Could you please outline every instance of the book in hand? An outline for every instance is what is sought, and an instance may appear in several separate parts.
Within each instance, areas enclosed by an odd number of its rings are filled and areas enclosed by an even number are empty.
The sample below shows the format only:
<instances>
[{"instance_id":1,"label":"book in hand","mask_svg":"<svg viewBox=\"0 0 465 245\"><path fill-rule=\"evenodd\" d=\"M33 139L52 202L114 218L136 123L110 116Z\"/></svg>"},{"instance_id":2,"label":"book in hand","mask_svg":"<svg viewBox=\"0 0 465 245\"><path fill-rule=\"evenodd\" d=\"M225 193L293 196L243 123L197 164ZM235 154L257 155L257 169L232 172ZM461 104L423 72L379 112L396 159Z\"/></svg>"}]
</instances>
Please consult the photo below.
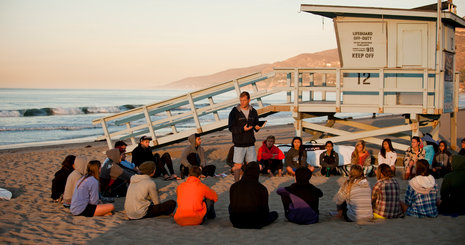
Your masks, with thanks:
<instances>
[{"instance_id":1,"label":"book in hand","mask_svg":"<svg viewBox=\"0 0 465 245\"><path fill-rule=\"evenodd\" d=\"M258 123L256 125L260 126L262 129L264 127L267 121L258 121Z\"/></svg>"}]
</instances>

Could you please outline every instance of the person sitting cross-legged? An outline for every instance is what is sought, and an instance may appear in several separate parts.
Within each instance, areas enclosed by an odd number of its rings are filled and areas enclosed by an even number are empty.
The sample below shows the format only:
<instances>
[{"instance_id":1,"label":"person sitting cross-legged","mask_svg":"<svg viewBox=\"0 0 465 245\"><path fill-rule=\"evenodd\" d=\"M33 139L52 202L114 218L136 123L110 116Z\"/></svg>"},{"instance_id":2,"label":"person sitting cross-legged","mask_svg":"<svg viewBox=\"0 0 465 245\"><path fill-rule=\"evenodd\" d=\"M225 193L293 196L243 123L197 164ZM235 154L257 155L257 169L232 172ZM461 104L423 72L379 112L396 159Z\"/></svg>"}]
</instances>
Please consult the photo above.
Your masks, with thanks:
<instances>
[{"instance_id":1,"label":"person sitting cross-legged","mask_svg":"<svg viewBox=\"0 0 465 245\"><path fill-rule=\"evenodd\" d=\"M295 183L287 187L282 187L277 190L277 192L281 197L283 204L286 218L293 223L302 224L310 224L318 222L319 218L319 198L323 197L323 192L309 182L312 175L312 173L307 167L300 167L295 172Z\"/></svg>"},{"instance_id":2,"label":"person sitting cross-legged","mask_svg":"<svg viewBox=\"0 0 465 245\"><path fill-rule=\"evenodd\" d=\"M201 172L202 174L200 167L196 166L192 166L189 170L189 176L186 180L178 186L176 190L178 207L174 216L174 221L181 226L187 226L200 225L207 219L214 219L216 216L214 208L214 204L218 199L217 193L209 187L201 182L200 178Z\"/></svg>"},{"instance_id":3,"label":"person sitting cross-legged","mask_svg":"<svg viewBox=\"0 0 465 245\"><path fill-rule=\"evenodd\" d=\"M174 200L170 200L160 203L159 196L156 184L151 178L155 173L155 163L152 161L147 161L138 166L140 173L131 177L129 186L127 192L124 207L127 215L129 219L137 219L154 217L162 215L168 215L172 214L176 206L176 202Z\"/></svg>"},{"instance_id":4,"label":"person sitting cross-legged","mask_svg":"<svg viewBox=\"0 0 465 245\"><path fill-rule=\"evenodd\" d=\"M275 141L275 136L268 136L266 140L264 141L262 146L258 149L257 159L262 168L260 172L268 174L271 176L277 171L278 176L282 176L283 163L282 161L285 157L284 153L280 149L274 145Z\"/></svg>"},{"instance_id":5,"label":"person sitting cross-legged","mask_svg":"<svg viewBox=\"0 0 465 245\"><path fill-rule=\"evenodd\" d=\"M384 219L404 217L403 216L402 208L400 198L400 189L399 185L397 181L393 176L393 172L390 166L386 164L380 164L376 172L377 178L378 180L374 186L372 192L372 202L373 212L374 218Z\"/></svg>"}]
</instances>

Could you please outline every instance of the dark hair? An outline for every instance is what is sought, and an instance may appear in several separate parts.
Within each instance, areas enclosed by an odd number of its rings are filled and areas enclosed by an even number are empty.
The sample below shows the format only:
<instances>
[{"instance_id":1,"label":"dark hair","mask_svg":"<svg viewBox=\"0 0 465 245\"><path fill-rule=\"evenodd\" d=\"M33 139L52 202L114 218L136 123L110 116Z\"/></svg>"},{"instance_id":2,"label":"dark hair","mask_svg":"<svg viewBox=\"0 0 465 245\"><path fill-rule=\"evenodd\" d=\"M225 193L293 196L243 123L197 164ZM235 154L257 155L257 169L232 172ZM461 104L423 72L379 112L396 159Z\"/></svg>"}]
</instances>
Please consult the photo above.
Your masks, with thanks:
<instances>
[{"instance_id":1,"label":"dark hair","mask_svg":"<svg viewBox=\"0 0 465 245\"><path fill-rule=\"evenodd\" d=\"M301 145L299 149L299 162L300 162L304 152L302 138L300 137L294 137L291 143L291 147L295 149L294 142L295 140L299 140L301 143Z\"/></svg>"},{"instance_id":2,"label":"dark hair","mask_svg":"<svg viewBox=\"0 0 465 245\"><path fill-rule=\"evenodd\" d=\"M464 137L461 141L461 143L465 143L465 139Z\"/></svg>"},{"instance_id":3,"label":"dark hair","mask_svg":"<svg viewBox=\"0 0 465 245\"><path fill-rule=\"evenodd\" d=\"M192 166L189 170L189 176L200 177L200 176L202 173L202 172L199 166Z\"/></svg>"},{"instance_id":4,"label":"dark hair","mask_svg":"<svg viewBox=\"0 0 465 245\"><path fill-rule=\"evenodd\" d=\"M380 152L384 159L385 157L386 159L386 150L384 148L384 142L387 142L389 147L390 151L395 152L394 147L393 149L392 143L390 139L386 138L387 139L384 139L382 143Z\"/></svg>"},{"instance_id":5,"label":"dark hair","mask_svg":"<svg viewBox=\"0 0 465 245\"><path fill-rule=\"evenodd\" d=\"M386 164L380 164L378 167L378 172L379 170L381 174L382 173L383 176L390 178L394 175L393 174L392 170L390 166Z\"/></svg>"},{"instance_id":6,"label":"dark hair","mask_svg":"<svg viewBox=\"0 0 465 245\"><path fill-rule=\"evenodd\" d=\"M116 142L114 147L117 148L121 146L127 146L127 144L123 141L118 141Z\"/></svg>"},{"instance_id":7,"label":"dark hair","mask_svg":"<svg viewBox=\"0 0 465 245\"><path fill-rule=\"evenodd\" d=\"M271 135L267 137L266 140L271 139L275 141L275 136Z\"/></svg>"},{"instance_id":8,"label":"dark hair","mask_svg":"<svg viewBox=\"0 0 465 245\"><path fill-rule=\"evenodd\" d=\"M245 97L247 97L247 99L250 99L250 94L246 91L242 92L241 91L240 98Z\"/></svg>"},{"instance_id":9,"label":"dark hair","mask_svg":"<svg viewBox=\"0 0 465 245\"><path fill-rule=\"evenodd\" d=\"M333 148L330 153L329 151L329 154L332 154L333 151L334 153L334 145L332 141L327 141L325 144L325 148L328 144L332 144L331 145Z\"/></svg>"},{"instance_id":10,"label":"dark hair","mask_svg":"<svg viewBox=\"0 0 465 245\"><path fill-rule=\"evenodd\" d=\"M66 170L70 170L71 171L74 169L73 166L76 156L72 155L67 155L69 156L66 156L62 163L62 169Z\"/></svg>"},{"instance_id":11,"label":"dark hair","mask_svg":"<svg viewBox=\"0 0 465 245\"><path fill-rule=\"evenodd\" d=\"M414 136L413 135L412 140L416 139L415 140L420 143L421 141L420 142L420 137L416 136Z\"/></svg>"},{"instance_id":12,"label":"dark hair","mask_svg":"<svg viewBox=\"0 0 465 245\"><path fill-rule=\"evenodd\" d=\"M444 152L443 150L444 153L447 152L447 143L444 141L440 141L438 146L440 146L440 144L444 144ZM439 148L439 152L441 152L440 148L438 147Z\"/></svg>"},{"instance_id":13,"label":"dark hair","mask_svg":"<svg viewBox=\"0 0 465 245\"><path fill-rule=\"evenodd\" d=\"M201 137L201 135L197 133L194 134L194 139Z\"/></svg>"},{"instance_id":14,"label":"dark hair","mask_svg":"<svg viewBox=\"0 0 465 245\"><path fill-rule=\"evenodd\" d=\"M423 159L419 159L416 163L416 174L419 175L424 176L428 176L429 174L429 164L427 160Z\"/></svg>"}]
</instances>

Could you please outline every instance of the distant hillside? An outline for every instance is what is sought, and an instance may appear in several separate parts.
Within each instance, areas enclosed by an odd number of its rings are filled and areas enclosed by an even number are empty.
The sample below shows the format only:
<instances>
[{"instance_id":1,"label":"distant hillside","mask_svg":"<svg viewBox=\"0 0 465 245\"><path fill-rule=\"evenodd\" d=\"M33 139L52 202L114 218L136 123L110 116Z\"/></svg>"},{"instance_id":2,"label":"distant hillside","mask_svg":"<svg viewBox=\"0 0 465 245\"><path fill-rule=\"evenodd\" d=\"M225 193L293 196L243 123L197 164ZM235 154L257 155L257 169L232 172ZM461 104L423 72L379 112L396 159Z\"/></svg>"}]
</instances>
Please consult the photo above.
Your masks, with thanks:
<instances>
[{"instance_id":1,"label":"distant hillside","mask_svg":"<svg viewBox=\"0 0 465 245\"><path fill-rule=\"evenodd\" d=\"M248 67L230 69L209 75L185 78L165 85L161 88L170 89L174 89L172 88L190 90L208 87L212 85L227 81L241 76L256 72L261 72L265 74L273 71L273 68L280 67L340 67L338 52L336 48L315 53L307 53L298 55L282 61L275 62L271 64L264 64ZM456 30L456 71L461 73L461 81L465 81L465 29L457 29ZM276 86L283 82L283 78L276 78L267 85L270 86ZM462 92L465 87L463 83L461 83Z\"/></svg>"},{"instance_id":2,"label":"distant hillside","mask_svg":"<svg viewBox=\"0 0 465 245\"><path fill-rule=\"evenodd\" d=\"M337 49L333 49L315 53L301 54L283 61L279 61L271 64L264 64L248 67L230 69L209 75L185 78L168 84L163 86L163 88L170 88L185 89L189 90L203 88L245 75L256 72L262 72L263 74L272 72L274 67L324 67L328 66L337 67L339 66L339 59Z\"/></svg>"}]
</instances>

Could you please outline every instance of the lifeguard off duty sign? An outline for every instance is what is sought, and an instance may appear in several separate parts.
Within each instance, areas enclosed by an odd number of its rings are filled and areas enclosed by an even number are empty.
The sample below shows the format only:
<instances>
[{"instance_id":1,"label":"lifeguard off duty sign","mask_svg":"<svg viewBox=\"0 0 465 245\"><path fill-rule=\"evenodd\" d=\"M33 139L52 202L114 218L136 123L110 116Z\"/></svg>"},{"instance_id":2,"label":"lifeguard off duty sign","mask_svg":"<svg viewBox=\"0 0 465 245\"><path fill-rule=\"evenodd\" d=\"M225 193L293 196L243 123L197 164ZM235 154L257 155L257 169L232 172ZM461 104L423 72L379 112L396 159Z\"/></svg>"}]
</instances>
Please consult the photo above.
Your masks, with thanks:
<instances>
[{"instance_id":1,"label":"lifeguard off duty sign","mask_svg":"<svg viewBox=\"0 0 465 245\"><path fill-rule=\"evenodd\" d=\"M376 22L366 22L362 23L358 22L337 22L337 34L341 45L340 49L342 57L343 67L348 67L353 68L364 67L368 68L373 67L386 67L386 41L387 37L386 32L386 27L384 23Z\"/></svg>"}]
</instances>

